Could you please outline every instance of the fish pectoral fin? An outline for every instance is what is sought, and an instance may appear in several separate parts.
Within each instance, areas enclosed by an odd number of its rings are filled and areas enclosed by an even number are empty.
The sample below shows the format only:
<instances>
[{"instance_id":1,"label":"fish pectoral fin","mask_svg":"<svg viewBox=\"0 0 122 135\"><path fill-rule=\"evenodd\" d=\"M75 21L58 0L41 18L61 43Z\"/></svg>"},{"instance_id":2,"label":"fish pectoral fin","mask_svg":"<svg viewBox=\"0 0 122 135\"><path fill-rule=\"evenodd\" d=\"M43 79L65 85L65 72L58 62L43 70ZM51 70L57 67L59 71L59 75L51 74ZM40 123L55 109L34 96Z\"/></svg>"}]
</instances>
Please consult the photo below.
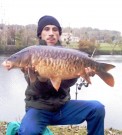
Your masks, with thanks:
<instances>
[{"instance_id":1,"label":"fish pectoral fin","mask_svg":"<svg viewBox=\"0 0 122 135\"><path fill-rule=\"evenodd\" d=\"M50 80L53 86L56 90L57 91L58 91L61 83L61 79L59 78L51 78Z\"/></svg>"},{"instance_id":2,"label":"fish pectoral fin","mask_svg":"<svg viewBox=\"0 0 122 135\"><path fill-rule=\"evenodd\" d=\"M111 74L104 71L96 73L105 83L112 87L114 86L114 79L112 75Z\"/></svg>"},{"instance_id":3,"label":"fish pectoral fin","mask_svg":"<svg viewBox=\"0 0 122 135\"><path fill-rule=\"evenodd\" d=\"M37 75L34 70L32 70L29 66L28 71L28 75L31 83L34 83L36 81L37 77Z\"/></svg>"}]
</instances>

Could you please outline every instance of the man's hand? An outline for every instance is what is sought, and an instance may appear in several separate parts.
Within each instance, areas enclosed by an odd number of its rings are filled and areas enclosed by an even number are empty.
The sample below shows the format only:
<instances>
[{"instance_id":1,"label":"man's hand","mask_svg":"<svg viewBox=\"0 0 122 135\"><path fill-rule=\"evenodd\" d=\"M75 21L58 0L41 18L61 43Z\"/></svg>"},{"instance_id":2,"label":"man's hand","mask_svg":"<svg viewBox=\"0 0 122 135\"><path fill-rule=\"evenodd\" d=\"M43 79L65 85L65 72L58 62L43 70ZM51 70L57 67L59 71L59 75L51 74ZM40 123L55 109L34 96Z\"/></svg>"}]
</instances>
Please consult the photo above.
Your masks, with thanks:
<instances>
[{"instance_id":1,"label":"man's hand","mask_svg":"<svg viewBox=\"0 0 122 135\"><path fill-rule=\"evenodd\" d=\"M44 78L40 76L37 76L37 77L40 82L45 82L49 79L48 78Z\"/></svg>"},{"instance_id":2,"label":"man's hand","mask_svg":"<svg viewBox=\"0 0 122 135\"><path fill-rule=\"evenodd\" d=\"M37 72L35 72L35 70L33 68L29 67L27 68L28 76L29 78L31 83L34 83L37 79Z\"/></svg>"},{"instance_id":3,"label":"man's hand","mask_svg":"<svg viewBox=\"0 0 122 135\"><path fill-rule=\"evenodd\" d=\"M34 66L30 67L27 66L21 69L21 71L27 75L28 75L28 76L30 80L31 83L32 81L32 83L36 81L37 78L40 82L45 82L49 79L45 78L44 78L40 76L39 75L37 71L36 71Z\"/></svg>"},{"instance_id":4,"label":"man's hand","mask_svg":"<svg viewBox=\"0 0 122 135\"><path fill-rule=\"evenodd\" d=\"M88 76L92 76L92 78L95 74L95 70L93 70L89 67L85 68L85 71Z\"/></svg>"}]
</instances>

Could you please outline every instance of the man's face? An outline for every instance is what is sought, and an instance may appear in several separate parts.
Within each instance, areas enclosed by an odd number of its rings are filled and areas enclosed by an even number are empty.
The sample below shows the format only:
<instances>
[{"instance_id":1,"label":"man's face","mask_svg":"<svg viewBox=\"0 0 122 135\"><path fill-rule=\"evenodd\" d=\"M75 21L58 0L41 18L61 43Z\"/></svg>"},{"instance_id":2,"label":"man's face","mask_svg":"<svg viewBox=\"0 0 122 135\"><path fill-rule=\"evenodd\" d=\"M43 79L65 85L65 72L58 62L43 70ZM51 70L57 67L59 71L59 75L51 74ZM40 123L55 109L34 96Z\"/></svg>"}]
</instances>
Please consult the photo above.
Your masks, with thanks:
<instances>
[{"instance_id":1,"label":"man's face","mask_svg":"<svg viewBox=\"0 0 122 135\"><path fill-rule=\"evenodd\" d=\"M58 28L54 25L48 25L44 27L40 36L41 36L41 39L46 41L47 45L55 45L59 39L60 37Z\"/></svg>"}]
</instances>

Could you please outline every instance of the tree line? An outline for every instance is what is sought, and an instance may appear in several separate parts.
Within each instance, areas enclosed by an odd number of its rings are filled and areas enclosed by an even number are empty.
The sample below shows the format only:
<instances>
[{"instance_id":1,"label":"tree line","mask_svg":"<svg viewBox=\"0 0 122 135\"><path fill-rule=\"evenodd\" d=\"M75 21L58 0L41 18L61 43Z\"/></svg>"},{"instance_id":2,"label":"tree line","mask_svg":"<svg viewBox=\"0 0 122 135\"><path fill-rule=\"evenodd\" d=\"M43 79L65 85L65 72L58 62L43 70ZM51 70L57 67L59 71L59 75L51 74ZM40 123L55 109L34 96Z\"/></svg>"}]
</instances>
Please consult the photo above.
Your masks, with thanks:
<instances>
[{"instance_id":1,"label":"tree line","mask_svg":"<svg viewBox=\"0 0 122 135\"><path fill-rule=\"evenodd\" d=\"M112 30L102 30L95 28L94 29L90 27L74 28L66 27L68 28L64 28L63 30L64 32L68 32L68 31L72 33L74 35L80 38L80 40L87 40L85 39L89 40L94 39L100 42L108 43L117 42L122 42L122 39L121 32Z\"/></svg>"},{"instance_id":2,"label":"tree line","mask_svg":"<svg viewBox=\"0 0 122 135\"><path fill-rule=\"evenodd\" d=\"M23 48L31 45L38 44L38 40L36 35L37 25L33 24L25 25L27 26L19 25L10 25L0 24L0 51L11 51L18 50L21 48ZM82 44L81 47L83 44L87 43L92 42L93 44L97 42L98 43L116 43L120 44L122 43L122 39L121 34L119 31L115 31L105 30L94 29L90 27L75 28L65 27L62 32L68 33L72 33L73 36L78 37L79 37L80 41L79 40L79 45ZM84 42L85 40L85 43Z\"/></svg>"}]
</instances>

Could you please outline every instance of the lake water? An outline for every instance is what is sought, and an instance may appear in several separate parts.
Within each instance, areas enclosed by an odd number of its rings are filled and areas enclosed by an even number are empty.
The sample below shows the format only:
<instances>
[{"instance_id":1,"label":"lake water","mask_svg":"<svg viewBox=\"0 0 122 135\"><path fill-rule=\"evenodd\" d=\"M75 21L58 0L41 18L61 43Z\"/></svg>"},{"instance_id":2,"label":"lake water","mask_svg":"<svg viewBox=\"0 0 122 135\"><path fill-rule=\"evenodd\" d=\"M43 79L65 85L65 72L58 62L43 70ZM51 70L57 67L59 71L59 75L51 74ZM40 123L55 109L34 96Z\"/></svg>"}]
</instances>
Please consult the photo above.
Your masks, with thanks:
<instances>
[{"instance_id":1,"label":"lake water","mask_svg":"<svg viewBox=\"0 0 122 135\"><path fill-rule=\"evenodd\" d=\"M112 55L108 56L97 56L97 60L101 62L105 62L113 64L117 67L109 71L114 76L115 80L115 85L114 87L110 87L107 85L96 75L93 77L91 79L92 84L87 87L87 88L83 86L78 92L77 99L90 100L97 100L104 104L106 109L105 126L105 128L109 128L111 127L122 130L122 78L122 56L119 56ZM25 105L24 100L25 96L24 94L27 84L24 78L23 74L19 69L15 69L8 71L0 65L0 121L8 121L21 120L25 112ZM71 89L71 95L72 99L76 99L76 85L74 85ZM7 56L1 55L0 56L0 64L5 60ZM79 80L78 83L80 82Z\"/></svg>"}]
</instances>

